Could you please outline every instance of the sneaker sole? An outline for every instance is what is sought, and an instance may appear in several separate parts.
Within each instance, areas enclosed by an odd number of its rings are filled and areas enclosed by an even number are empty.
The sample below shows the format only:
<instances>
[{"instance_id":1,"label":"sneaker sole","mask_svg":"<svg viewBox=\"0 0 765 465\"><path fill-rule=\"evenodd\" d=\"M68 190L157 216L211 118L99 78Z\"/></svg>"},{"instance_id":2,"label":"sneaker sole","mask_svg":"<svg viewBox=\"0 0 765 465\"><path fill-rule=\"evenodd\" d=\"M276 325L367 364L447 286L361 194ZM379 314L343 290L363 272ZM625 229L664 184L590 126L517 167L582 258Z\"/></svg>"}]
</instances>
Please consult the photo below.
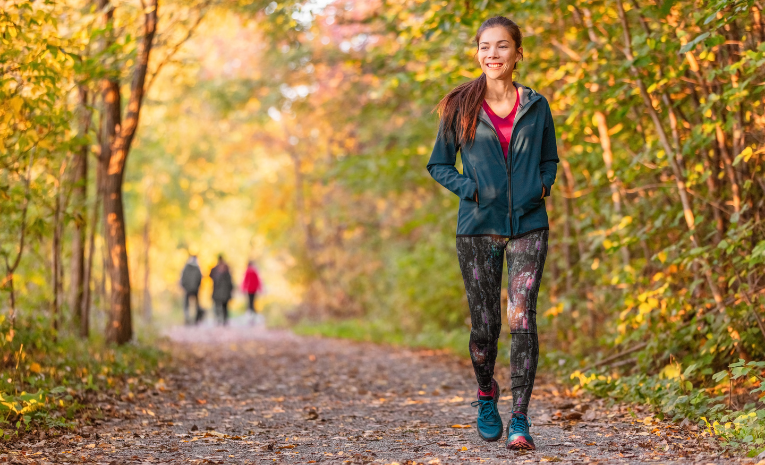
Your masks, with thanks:
<instances>
[{"instance_id":1,"label":"sneaker sole","mask_svg":"<svg viewBox=\"0 0 765 465\"><path fill-rule=\"evenodd\" d=\"M535 444L529 443L525 438L521 437L506 445L507 449L512 450L535 450Z\"/></svg>"}]
</instances>

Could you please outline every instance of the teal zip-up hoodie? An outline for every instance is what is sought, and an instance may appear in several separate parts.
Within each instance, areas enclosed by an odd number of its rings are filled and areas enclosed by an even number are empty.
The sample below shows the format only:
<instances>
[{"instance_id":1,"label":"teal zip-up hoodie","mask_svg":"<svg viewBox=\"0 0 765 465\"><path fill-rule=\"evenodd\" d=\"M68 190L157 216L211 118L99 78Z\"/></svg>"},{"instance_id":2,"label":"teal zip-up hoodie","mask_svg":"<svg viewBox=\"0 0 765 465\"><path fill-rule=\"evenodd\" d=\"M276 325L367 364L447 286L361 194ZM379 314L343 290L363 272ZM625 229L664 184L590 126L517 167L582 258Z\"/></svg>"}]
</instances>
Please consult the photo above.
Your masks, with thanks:
<instances>
[{"instance_id":1,"label":"teal zip-up hoodie","mask_svg":"<svg viewBox=\"0 0 765 465\"><path fill-rule=\"evenodd\" d=\"M549 229L548 219L542 194L544 185L545 196L549 196L556 178L558 158L554 125L549 104L543 96L530 88L514 83L519 93L519 106L514 120L507 160L505 160L500 142L489 116L481 108L474 141L463 146L457 143L454 136L447 137L444 129L440 128L427 168L433 178L460 198L457 231L457 236L476 236L489 235L516 238L535 231ZM461 152L463 174L459 172L455 167L457 151ZM477 191L478 203L474 200Z\"/></svg>"}]
</instances>

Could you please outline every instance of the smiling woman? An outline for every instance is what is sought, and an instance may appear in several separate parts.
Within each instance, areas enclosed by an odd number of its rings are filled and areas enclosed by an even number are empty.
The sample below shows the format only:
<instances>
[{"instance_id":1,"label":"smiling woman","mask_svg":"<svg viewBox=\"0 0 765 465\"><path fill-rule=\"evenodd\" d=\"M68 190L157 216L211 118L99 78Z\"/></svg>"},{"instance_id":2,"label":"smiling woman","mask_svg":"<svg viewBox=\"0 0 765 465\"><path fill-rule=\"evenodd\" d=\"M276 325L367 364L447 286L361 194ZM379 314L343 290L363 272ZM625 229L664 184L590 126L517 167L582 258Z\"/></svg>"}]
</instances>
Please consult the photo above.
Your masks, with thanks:
<instances>
[{"instance_id":1,"label":"smiling woman","mask_svg":"<svg viewBox=\"0 0 765 465\"><path fill-rule=\"evenodd\" d=\"M539 354L536 326L536 302L547 252L548 220L544 200L555 180L558 161L554 125L547 100L535 91L513 81L513 73L523 56L521 31L513 21L503 17L493 17L483 23L476 35L477 59L483 72L481 76L452 90L438 105L442 124L427 168L434 179L460 197L457 231L457 252L471 314L470 354L478 384L477 400L473 405L479 407L477 428L482 440L495 441L502 437L503 425L497 407L501 390L493 376L501 324L500 303L503 253L507 255L508 271L508 320L511 327L511 368L513 405L512 420L508 423L507 444L508 449L534 449L527 415ZM455 167L457 151L461 152L463 173L459 173Z\"/></svg>"}]
</instances>

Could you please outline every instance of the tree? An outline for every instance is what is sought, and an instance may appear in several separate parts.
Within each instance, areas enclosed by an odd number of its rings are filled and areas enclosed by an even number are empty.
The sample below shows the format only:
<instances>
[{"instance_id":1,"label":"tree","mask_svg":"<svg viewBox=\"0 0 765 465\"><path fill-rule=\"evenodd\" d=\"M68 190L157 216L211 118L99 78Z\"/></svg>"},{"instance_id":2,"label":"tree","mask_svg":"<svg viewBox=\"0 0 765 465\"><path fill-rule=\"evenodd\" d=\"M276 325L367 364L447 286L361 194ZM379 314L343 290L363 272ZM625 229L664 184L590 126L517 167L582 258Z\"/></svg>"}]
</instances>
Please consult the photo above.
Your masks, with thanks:
<instances>
[{"instance_id":1,"label":"tree","mask_svg":"<svg viewBox=\"0 0 765 465\"><path fill-rule=\"evenodd\" d=\"M121 88L118 76L107 76L101 82L102 116L100 161L103 172L102 191L106 240L108 251L108 262L112 286L109 316L107 320L106 337L109 342L120 344L128 342L132 336L132 326L130 284L126 243L125 219L122 188L127 158L136 132L145 91L145 85L154 37L157 29L158 9L158 0L152 0L143 10L143 20L142 37L137 50L124 121L122 117L121 99ZM114 9L108 0L100 0L99 8L104 11L104 21L108 30L113 30ZM107 40L107 47L114 43L112 39Z\"/></svg>"}]
</instances>

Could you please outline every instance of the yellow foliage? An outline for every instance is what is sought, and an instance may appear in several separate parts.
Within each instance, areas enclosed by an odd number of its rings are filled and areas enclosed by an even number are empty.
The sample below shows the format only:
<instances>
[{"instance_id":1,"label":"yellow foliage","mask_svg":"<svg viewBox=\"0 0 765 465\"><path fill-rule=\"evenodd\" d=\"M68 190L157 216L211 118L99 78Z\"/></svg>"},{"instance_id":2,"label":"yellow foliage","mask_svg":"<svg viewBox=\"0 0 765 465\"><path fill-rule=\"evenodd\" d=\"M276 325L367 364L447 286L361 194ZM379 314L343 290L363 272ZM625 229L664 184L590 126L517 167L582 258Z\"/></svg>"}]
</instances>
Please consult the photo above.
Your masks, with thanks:
<instances>
[{"instance_id":1,"label":"yellow foliage","mask_svg":"<svg viewBox=\"0 0 765 465\"><path fill-rule=\"evenodd\" d=\"M562 302L550 308L544 313L544 316L550 317L550 316L554 317L562 313L563 311L563 304Z\"/></svg>"},{"instance_id":2,"label":"yellow foliage","mask_svg":"<svg viewBox=\"0 0 765 465\"><path fill-rule=\"evenodd\" d=\"M660 375L668 379L672 379L679 378L681 374L681 367L677 364L669 364L661 371Z\"/></svg>"}]
</instances>

